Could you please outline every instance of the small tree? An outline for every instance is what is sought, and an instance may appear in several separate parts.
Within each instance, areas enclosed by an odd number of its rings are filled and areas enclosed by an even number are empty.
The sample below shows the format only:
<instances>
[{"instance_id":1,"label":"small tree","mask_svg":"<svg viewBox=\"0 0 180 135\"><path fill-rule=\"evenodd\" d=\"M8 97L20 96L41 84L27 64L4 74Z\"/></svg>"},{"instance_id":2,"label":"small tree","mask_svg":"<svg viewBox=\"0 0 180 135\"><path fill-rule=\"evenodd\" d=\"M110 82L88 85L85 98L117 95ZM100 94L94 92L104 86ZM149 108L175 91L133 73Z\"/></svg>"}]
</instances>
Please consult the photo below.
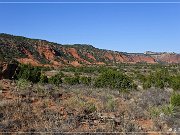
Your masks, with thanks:
<instances>
[{"instance_id":1,"label":"small tree","mask_svg":"<svg viewBox=\"0 0 180 135\"><path fill-rule=\"evenodd\" d=\"M40 83L48 83L48 79L47 76L46 76L42 74L41 73L40 79Z\"/></svg>"},{"instance_id":2,"label":"small tree","mask_svg":"<svg viewBox=\"0 0 180 135\"><path fill-rule=\"evenodd\" d=\"M132 81L128 76L117 71L110 70L106 70L108 71L103 72L100 76L95 79L94 86L97 87L105 87L121 89L132 89L133 87L133 83Z\"/></svg>"},{"instance_id":3,"label":"small tree","mask_svg":"<svg viewBox=\"0 0 180 135\"><path fill-rule=\"evenodd\" d=\"M90 85L91 83L91 77L86 77L82 76L84 77L80 77L80 83L87 85Z\"/></svg>"},{"instance_id":4,"label":"small tree","mask_svg":"<svg viewBox=\"0 0 180 135\"><path fill-rule=\"evenodd\" d=\"M65 76L64 81L66 84L75 85L81 83L79 81L79 77L66 77Z\"/></svg>"},{"instance_id":5,"label":"small tree","mask_svg":"<svg viewBox=\"0 0 180 135\"><path fill-rule=\"evenodd\" d=\"M175 90L180 90L180 76L172 76L170 80L170 86Z\"/></svg>"},{"instance_id":6,"label":"small tree","mask_svg":"<svg viewBox=\"0 0 180 135\"><path fill-rule=\"evenodd\" d=\"M49 78L48 82L52 84L56 84L54 85L58 86L61 84L62 84L62 75L60 74L56 74L58 75L53 76L50 78Z\"/></svg>"},{"instance_id":7,"label":"small tree","mask_svg":"<svg viewBox=\"0 0 180 135\"><path fill-rule=\"evenodd\" d=\"M19 79L23 79L28 80L34 83L36 83L40 81L41 71L42 70L38 67L34 67L30 65L20 65L19 68L19 72L17 74L17 78Z\"/></svg>"}]
</instances>

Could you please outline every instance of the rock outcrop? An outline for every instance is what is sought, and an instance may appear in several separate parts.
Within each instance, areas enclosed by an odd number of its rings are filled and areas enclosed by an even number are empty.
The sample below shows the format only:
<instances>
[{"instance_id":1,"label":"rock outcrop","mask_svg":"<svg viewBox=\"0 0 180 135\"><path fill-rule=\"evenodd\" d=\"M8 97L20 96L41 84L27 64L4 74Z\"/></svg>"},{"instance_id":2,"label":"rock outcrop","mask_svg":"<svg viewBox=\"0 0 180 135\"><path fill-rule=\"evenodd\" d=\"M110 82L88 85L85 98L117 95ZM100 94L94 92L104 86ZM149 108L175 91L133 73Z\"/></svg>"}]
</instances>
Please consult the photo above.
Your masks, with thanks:
<instances>
[{"instance_id":1,"label":"rock outcrop","mask_svg":"<svg viewBox=\"0 0 180 135\"><path fill-rule=\"evenodd\" d=\"M63 45L46 41L44 40L31 39L23 37L10 35L6 34L0 34L0 60L6 60L6 61L14 59L21 63L26 64L30 64L36 66L47 66L60 67L66 65L80 66L85 65L95 65L95 64L99 65L106 64L110 65L120 63L138 63L140 62L153 64L156 63L180 63L180 54L170 53L159 53L149 52L149 51L145 53L129 53L113 51L101 49L96 48L90 45L79 44L69 45Z\"/></svg>"},{"instance_id":2,"label":"rock outcrop","mask_svg":"<svg viewBox=\"0 0 180 135\"><path fill-rule=\"evenodd\" d=\"M155 59L157 59L155 60L159 62L172 63L180 63L180 54L170 53L162 53L164 54L160 54L150 55Z\"/></svg>"}]
</instances>

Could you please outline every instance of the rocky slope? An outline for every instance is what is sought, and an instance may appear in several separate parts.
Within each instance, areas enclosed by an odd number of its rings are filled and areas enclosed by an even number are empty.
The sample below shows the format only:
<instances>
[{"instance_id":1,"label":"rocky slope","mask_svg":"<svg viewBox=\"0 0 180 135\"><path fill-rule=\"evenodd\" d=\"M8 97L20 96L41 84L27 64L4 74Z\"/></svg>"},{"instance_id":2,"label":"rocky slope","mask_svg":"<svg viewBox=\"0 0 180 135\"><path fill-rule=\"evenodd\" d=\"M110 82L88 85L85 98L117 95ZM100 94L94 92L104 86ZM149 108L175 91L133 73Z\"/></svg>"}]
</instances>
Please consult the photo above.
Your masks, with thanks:
<instances>
[{"instance_id":1,"label":"rocky slope","mask_svg":"<svg viewBox=\"0 0 180 135\"><path fill-rule=\"evenodd\" d=\"M174 54L176 53L168 54L170 53L150 54L149 53L143 54L133 54L121 52L106 50L96 48L90 45L80 44L68 45L64 45L46 41L47 40L32 39L19 36L15 36L7 34L0 34L0 61L4 61L15 60L21 63L27 64L31 64L37 66L49 66L60 67L66 65L80 66L83 65L98 65L109 64L109 65L117 63L135 63L139 62L154 63L160 62L171 63L180 63L180 54Z\"/></svg>"}]
</instances>

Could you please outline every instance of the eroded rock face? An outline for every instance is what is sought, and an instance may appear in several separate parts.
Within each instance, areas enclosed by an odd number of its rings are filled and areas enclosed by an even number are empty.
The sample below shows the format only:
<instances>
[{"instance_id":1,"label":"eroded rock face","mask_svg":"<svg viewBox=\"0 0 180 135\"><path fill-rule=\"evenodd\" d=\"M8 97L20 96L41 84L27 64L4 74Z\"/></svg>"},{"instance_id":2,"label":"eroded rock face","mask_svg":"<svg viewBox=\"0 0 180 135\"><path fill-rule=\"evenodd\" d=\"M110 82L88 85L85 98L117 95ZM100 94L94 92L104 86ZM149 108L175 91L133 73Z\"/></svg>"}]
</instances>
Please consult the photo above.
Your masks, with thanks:
<instances>
[{"instance_id":1,"label":"eroded rock face","mask_svg":"<svg viewBox=\"0 0 180 135\"><path fill-rule=\"evenodd\" d=\"M136 62L141 62L152 63L150 64L156 63L155 59L150 56L136 55L134 56L132 56L133 62L138 63Z\"/></svg>"},{"instance_id":2,"label":"eroded rock face","mask_svg":"<svg viewBox=\"0 0 180 135\"><path fill-rule=\"evenodd\" d=\"M18 66L17 64L6 64L8 63L1 65L1 70L2 68L0 75L0 79L12 79Z\"/></svg>"},{"instance_id":3,"label":"eroded rock face","mask_svg":"<svg viewBox=\"0 0 180 135\"><path fill-rule=\"evenodd\" d=\"M0 40L4 41L0 44L0 58L7 59L14 59L23 64L30 64L34 66L39 66L58 67L70 65L75 66L92 65L96 64L97 65L102 65L106 64L111 65L117 63L133 63L131 64L142 62L154 64L155 63L162 63L160 62L169 63L180 63L180 54L163 52L163 53L154 52L136 53L130 53L114 51L101 49L96 48L90 45L80 45L82 44L74 45L63 45L42 40L38 40L30 39L24 37L20 40L16 36L5 34L0 34Z\"/></svg>"},{"instance_id":4,"label":"eroded rock face","mask_svg":"<svg viewBox=\"0 0 180 135\"><path fill-rule=\"evenodd\" d=\"M77 50L74 48L69 48L68 47L67 52L71 55L76 59L81 62L88 64L92 64L79 56L81 55L79 55ZM78 61L78 63L79 63L79 62Z\"/></svg>"},{"instance_id":5,"label":"eroded rock face","mask_svg":"<svg viewBox=\"0 0 180 135\"><path fill-rule=\"evenodd\" d=\"M55 51L49 47L47 46L38 46L38 49L37 49L41 56L44 55L47 60L53 60L55 57Z\"/></svg>"},{"instance_id":6,"label":"eroded rock face","mask_svg":"<svg viewBox=\"0 0 180 135\"><path fill-rule=\"evenodd\" d=\"M115 56L115 60L118 62L125 62L129 61L129 58L125 56L120 54L116 54Z\"/></svg>"},{"instance_id":7,"label":"eroded rock face","mask_svg":"<svg viewBox=\"0 0 180 135\"><path fill-rule=\"evenodd\" d=\"M89 53L85 53L87 57L95 61L96 61L95 57L91 54Z\"/></svg>"},{"instance_id":8,"label":"eroded rock face","mask_svg":"<svg viewBox=\"0 0 180 135\"><path fill-rule=\"evenodd\" d=\"M17 61L23 64L29 64L35 66L42 66L42 64L39 64L41 63L37 61L37 60L29 58L19 58L21 59L17 59Z\"/></svg>"},{"instance_id":9,"label":"eroded rock face","mask_svg":"<svg viewBox=\"0 0 180 135\"><path fill-rule=\"evenodd\" d=\"M152 57L156 59L156 60L160 62L173 63L180 63L180 54L167 53L163 53L163 54L152 55Z\"/></svg>"},{"instance_id":10,"label":"eroded rock face","mask_svg":"<svg viewBox=\"0 0 180 135\"><path fill-rule=\"evenodd\" d=\"M140 54L132 54L134 55L128 54L123 54L111 51L111 52L106 51L101 57L103 59L109 60L110 63L108 64L115 63L134 63L143 62L152 64L160 62L171 63L180 63L180 55L178 54L170 54L168 53L164 54L160 54L154 55L156 54L150 55L152 54L146 55ZM87 64L89 65L99 63L104 63L104 61L100 61L96 59L101 56L97 56L102 53L101 50L98 49L96 52L91 54L87 52L83 52L81 55L79 54L77 49L72 47L70 48L62 49L61 51L65 53L65 55L69 55L73 58L71 62L70 60L71 65L76 66L77 66L77 63ZM47 60L50 61L51 64L57 66L62 66L62 64L60 64L65 62L63 61L68 61L65 56L61 57L56 57L55 50L54 52L51 48L45 47L38 47L38 51L42 57L43 54ZM22 58L24 59L19 59L17 60L21 63L27 64L27 62L30 64L37 66L39 65L43 66L41 63L36 60L33 60L29 58ZM86 57L92 60L91 62L90 62L84 58ZM78 64L79 67L82 64ZM75 60L77 62L74 64Z\"/></svg>"}]
</instances>

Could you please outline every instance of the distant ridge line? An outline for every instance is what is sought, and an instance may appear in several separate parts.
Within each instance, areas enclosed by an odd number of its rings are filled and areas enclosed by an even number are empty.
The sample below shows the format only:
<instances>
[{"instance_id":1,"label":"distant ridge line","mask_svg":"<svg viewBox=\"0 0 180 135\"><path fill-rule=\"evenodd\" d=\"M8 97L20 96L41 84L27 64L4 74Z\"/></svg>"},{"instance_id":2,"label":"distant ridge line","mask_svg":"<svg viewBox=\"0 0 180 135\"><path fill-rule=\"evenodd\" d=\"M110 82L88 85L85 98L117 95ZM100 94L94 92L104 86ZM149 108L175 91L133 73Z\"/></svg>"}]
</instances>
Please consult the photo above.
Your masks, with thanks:
<instances>
[{"instance_id":1,"label":"distant ridge line","mask_svg":"<svg viewBox=\"0 0 180 135\"><path fill-rule=\"evenodd\" d=\"M77 44L65 45L44 40L33 39L20 36L16 36L8 34L3 34L3 32L0 36L0 61L9 61L14 60L24 64L30 64L36 66L51 66L58 67L71 65L70 66L94 65L112 65L122 63L128 63L133 64L141 62L142 63L156 64L157 63L180 63L180 54L172 53L168 53L164 52L160 53L148 51L145 53L134 53L122 52L104 49L100 49L87 44Z\"/></svg>"}]
</instances>

